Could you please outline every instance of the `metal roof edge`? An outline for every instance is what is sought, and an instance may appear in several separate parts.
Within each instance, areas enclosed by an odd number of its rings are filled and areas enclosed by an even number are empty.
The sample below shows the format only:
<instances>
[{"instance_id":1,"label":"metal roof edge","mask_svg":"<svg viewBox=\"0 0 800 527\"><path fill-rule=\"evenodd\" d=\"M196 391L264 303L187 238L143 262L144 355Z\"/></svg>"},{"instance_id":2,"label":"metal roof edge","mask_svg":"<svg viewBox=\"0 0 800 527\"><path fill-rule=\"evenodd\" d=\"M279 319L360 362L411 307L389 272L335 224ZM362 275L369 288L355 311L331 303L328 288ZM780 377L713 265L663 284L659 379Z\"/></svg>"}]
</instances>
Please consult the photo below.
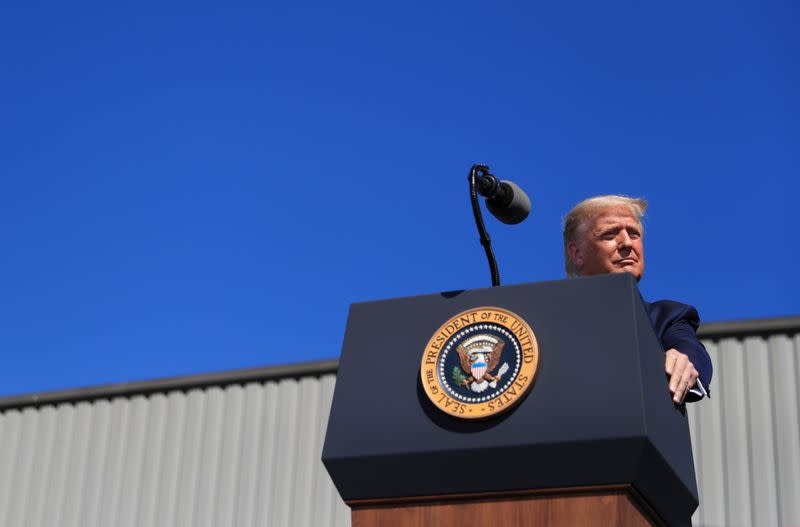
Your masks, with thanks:
<instances>
[{"instance_id":1,"label":"metal roof edge","mask_svg":"<svg viewBox=\"0 0 800 527\"><path fill-rule=\"evenodd\" d=\"M0 397L0 412L24 407L53 405L119 397L128 397L173 391L186 391L214 386L220 387L237 384L314 376L336 373L338 366L338 359L333 359L272 366L233 370L132 382L92 386L73 389L34 393L5 397Z\"/></svg>"},{"instance_id":2,"label":"metal roof edge","mask_svg":"<svg viewBox=\"0 0 800 527\"><path fill-rule=\"evenodd\" d=\"M791 334L800 332L800 316L789 316L785 317L781 317L720 322L714 322L702 324L697 332L699 338L717 340L715 339L742 337L751 336L767 336L778 333L787 333Z\"/></svg>"}]
</instances>

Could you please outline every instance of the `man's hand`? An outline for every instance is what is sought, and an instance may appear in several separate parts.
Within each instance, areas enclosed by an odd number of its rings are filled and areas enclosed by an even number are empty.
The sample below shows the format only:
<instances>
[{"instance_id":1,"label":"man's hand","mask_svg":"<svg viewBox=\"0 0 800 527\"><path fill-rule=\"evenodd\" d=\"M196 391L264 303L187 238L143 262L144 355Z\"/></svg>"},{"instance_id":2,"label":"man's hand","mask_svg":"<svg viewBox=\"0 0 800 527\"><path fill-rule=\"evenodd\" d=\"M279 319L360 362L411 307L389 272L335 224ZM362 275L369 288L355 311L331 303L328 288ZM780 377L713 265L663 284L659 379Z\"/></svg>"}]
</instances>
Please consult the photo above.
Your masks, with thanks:
<instances>
[{"instance_id":1,"label":"man's hand","mask_svg":"<svg viewBox=\"0 0 800 527\"><path fill-rule=\"evenodd\" d=\"M665 370L669 379L669 388L670 392L673 396L673 400L677 405L682 403L689 389L695 387L698 376L698 372L687 356L676 349L672 348L666 352Z\"/></svg>"}]
</instances>

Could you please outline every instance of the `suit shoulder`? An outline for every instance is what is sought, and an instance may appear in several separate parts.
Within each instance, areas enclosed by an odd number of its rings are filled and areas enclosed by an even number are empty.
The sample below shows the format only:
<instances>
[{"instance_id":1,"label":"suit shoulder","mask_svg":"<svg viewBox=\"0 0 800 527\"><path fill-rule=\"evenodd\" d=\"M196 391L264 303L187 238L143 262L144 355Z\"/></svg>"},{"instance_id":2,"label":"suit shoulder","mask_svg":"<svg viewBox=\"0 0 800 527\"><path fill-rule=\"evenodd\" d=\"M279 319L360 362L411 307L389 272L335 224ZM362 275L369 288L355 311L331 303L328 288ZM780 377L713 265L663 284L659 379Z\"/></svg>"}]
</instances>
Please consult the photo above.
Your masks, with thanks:
<instances>
[{"instance_id":1,"label":"suit shoulder","mask_svg":"<svg viewBox=\"0 0 800 527\"><path fill-rule=\"evenodd\" d=\"M662 299L650 303L654 306L657 306L662 309L673 311L679 311L689 309L696 309L692 306L681 302L667 299Z\"/></svg>"},{"instance_id":2,"label":"suit shoulder","mask_svg":"<svg viewBox=\"0 0 800 527\"><path fill-rule=\"evenodd\" d=\"M699 313L695 307L691 305L671 300L663 299L651 303L650 308L652 312L657 313L657 318L666 319L672 321L685 320L697 327L700 321Z\"/></svg>"}]
</instances>

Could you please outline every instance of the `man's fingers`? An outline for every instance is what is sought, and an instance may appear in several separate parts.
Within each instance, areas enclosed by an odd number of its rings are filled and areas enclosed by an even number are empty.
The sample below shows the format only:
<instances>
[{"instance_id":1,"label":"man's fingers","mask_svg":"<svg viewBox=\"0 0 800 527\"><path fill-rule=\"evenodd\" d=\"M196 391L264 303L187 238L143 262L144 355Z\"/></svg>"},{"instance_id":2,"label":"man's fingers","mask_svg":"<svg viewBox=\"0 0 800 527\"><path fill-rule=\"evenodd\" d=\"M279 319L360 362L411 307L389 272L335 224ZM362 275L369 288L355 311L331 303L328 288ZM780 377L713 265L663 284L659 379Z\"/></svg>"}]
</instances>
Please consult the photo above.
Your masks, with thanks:
<instances>
[{"instance_id":1,"label":"man's fingers","mask_svg":"<svg viewBox=\"0 0 800 527\"><path fill-rule=\"evenodd\" d=\"M665 364L665 370L669 378L669 390L673 397L673 400L677 405L682 403L689 389L695 386L698 377L698 373L694 366L686 355L671 347L666 353Z\"/></svg>"},{"instance_id":2,"label":"man's fingers","mask_svg":"<svg viewBox=\"0 0 800 527\"><path fill-rule=\"evenodd\" d=\"M687 363L687 366L684 370L683 374L680 378L676 392L674 393L673 400L676 404L682 403L689 389L694 386L697 376L697 372L691 363Z\"/></svg>"},{"instance_id":3,"label":"man's fingers","mask_svg":"<svg viewBox=\"0 0 800 527\"><path fill-rule=\"evenodd\" d=\"M689 364L688 360L685 355L677 359L674 364L672 373L671 373L669 385L669 389L672 394L675 394L680 387L680 383Z\"/></svg>"}]
</instances>

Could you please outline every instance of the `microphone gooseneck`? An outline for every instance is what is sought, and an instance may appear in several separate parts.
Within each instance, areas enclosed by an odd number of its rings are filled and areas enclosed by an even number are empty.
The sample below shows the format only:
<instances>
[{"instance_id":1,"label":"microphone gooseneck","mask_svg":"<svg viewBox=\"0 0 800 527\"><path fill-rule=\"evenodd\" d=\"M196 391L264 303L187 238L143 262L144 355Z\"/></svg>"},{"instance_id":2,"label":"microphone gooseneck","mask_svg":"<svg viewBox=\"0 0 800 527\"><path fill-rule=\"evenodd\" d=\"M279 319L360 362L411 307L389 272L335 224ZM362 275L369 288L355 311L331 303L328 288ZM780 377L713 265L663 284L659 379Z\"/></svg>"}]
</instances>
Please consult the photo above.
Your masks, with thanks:
<instances>
[{"instance_id":1,"label":"microphone gooseneck","mask_svg":"<svg viewBox=\"0 0 800 527\"><path fill-rule=\"evenodd\" d=\"M484 249L487 257L490 270L493 287L500 286L500 281L499 272L491 244L491 240L485 227L477 196L478 195L477 182L479 172L483 175L488 174L488 166L476 164L472 167L468 176L472 209L476 224L479 234L480 242Z\"/></svg>"},{"instance_id":2,"label":"microphone gooseneck","mask_svg":"<svg viewBox=\"0 0 800 527\"><path fill-rule=\"evenodd\" d=\"M473 213L480 238L480 242L485 251L490 269L493 287L500 285L499 272L489 236L484 224L477 196L479 194L486 198L487 209L500 221L507 224L517 224L525 220L529 214L531 209L530 199L515 183L505 180L501 181L489 173L489 167L481 164L474 164L471 169L469 175L470 194Z\"/></svg>"}]
</instances>

